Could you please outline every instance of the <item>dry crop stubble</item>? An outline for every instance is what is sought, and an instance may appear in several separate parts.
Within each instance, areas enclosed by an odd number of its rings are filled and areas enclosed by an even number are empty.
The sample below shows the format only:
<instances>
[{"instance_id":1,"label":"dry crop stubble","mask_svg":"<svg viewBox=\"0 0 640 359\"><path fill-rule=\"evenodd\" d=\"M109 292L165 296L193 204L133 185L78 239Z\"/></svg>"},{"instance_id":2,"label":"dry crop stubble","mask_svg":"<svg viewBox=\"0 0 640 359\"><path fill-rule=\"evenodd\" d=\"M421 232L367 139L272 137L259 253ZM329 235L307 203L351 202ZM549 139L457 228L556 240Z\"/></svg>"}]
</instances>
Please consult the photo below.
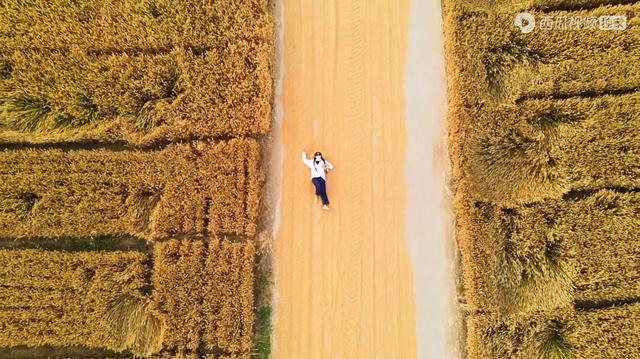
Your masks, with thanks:
<instances>
[{"instance_id":1,"label":"dry crop stubble","mask_svg":"<svg viewBox=\"0 0 640 359\"><path fill-rule=\"evenodd\" d=\"M253 303L254 299L253 286L254 276L255 246L252 241L237 243L226 240L213 239L207 243L200 241L181 241L173 240L159 244L155 247L155 264L152 282L154 289L153 300L155 308L165 316L167 323L164 345L182 350L199 350L201 343L208 350L239 354L248 353L251 348L255 316Z\"/></svg>"},{"instance_id":2,"label":"dry crop stubble","mask_svg":"<svg viewBox=\"0 0 640 359\"><path fill-rule=\"evenodd\" d=\"M7 0L0 9L0 52L18 49L39 50L65 50L75 46L97 54L125 52L130 54L144 52L152 54L165 51L176 46L198 49L213 48L243 39L249 39L256 44L273 44L272 33L273 20L267 0L232 1L196 0L120 0L110 1L94 0L79 2L68 0L53 0L45 3L36 1Z\"/></svg>"},{"instance_id":3,"label":"dry crop stubble","mask_svg":"<svg viewBox=\"0 0 640 359\"><path fill-rule=\"evenodd\" d=\"M268 46L256 50L246 43L239 43L226 48L197 55L179 48L163 54L133 56L122 54L95 57L81 50L74 49L66 53L30 52L18 51L2 56L12 70L0 80L0 142L57 142L91 140L128 143L139 146L170 140L266 134L270 126L270 102L271 94Z\"/></svg>"},{"instance_id":4,"label":"dry crop stubble","mask_svg":"<svg viewBox=\"0 0 640 359\"><path fill-rule=\"evenodd\" d=\"M4 207L0 214L0 236L7 238L112 236L133 235L151 239L183 234L203 235L210 234L229 234L254 236L263 180L259 166L260 147L254 139L234 139L228 141L170 145L163 150L146 152L134 151L80 150L65 151L59 150L6 150L0 153L0 164L4 170L0 174L0 201Z\"/></svg>"},{"instance_id":5,"label":"dry crop stubble","mask_svg":"<svg viewBox=\"0 0 640 359\"><path fill-rule=\"evenodd\" d=\"M81 252L69 253L34 249L20 250L4 250L0 251L0 284L3 288L0 298L0 345L4 347L22 346L83 346L91 348L102 348L118 351L129 349L140 355L148 355L159 350L159 344L162 340L162 323L154 313L150 312L142 291L145 284L146 263L147 255L137 252L109 252L103 253ZM129 299L126 308L119 303L124 296Z\"/></svg>"},{"instance_id":6,"label":"dry crop stubble","mask_svg":"<svg viewBox=\"0 0 640 359\"><path fill-rule=\"evenodd\" d=\"M584 358L637 356L638 332L620 313L634 319L638 299L637 258L640 248L637 219L640 178L638 95L640 80L636 70L638 58L637 4L600 7L601 1L579 2L588 6L549 1L447 1L446 5L446 49L448 57L450 146L456 195L455 205L465 293L469 311L467 319L467 350L470 358ZM538 16L592 16L626 14L630 23L626 31L562 31L521 35L513 25L514 13L526 10Z\"/></svg>"},{"instance_id":7,"label":"dry crop stubble","mask_svg":"<svg viewBox=\"0 0 640 359\"><path fill-rule=\"evenodd\" d=\"M273 21L267 1L258 0L241 2L152 0L143 2L123 0L113 2L91 1L80 3L64 0L43 3L12 0L2 4L0 12L0 142L61 142L91 140L126 142L140 147L164 141L231 136L264 135L270 129L272 88L271 67L273 52Z\"/></svg>"},{"instance_id":8,"label":"dry crop stubble","mask_svg":"<svg viewBox=\"0 0 640 359\"><path fill-rule=\"evenodd\" d=\"M254 238L257 228L264 175L260 169L260 138L270 130L272 86L271 69L274 45L273 20L268 0L230 1L157 0L75 1L70 0L34 1L10 0L0 3L0 146L8 148L0 153L0 237L34 245L40 238L44 242L134 236L154 241L156 261L150 284L149 256L136 252L93 252L63 253L41 250L1 250L0 258L14 263L0 271L0 279L9 290L0 294L0 312L9 322L2 321L5 347L24 345L36 348L28 353L36 355L51 346L74 353L74 346L84 345L98 350L129 351L138 356L226 359L249 358L254 334ZM61 287L27 288L24 284ZM30 306L17 307L15 303L26 300ZM54 273L53 277L39 270L41 266ZM216 236L232 235L234 242Z\"/></svg>"}]
</instances>

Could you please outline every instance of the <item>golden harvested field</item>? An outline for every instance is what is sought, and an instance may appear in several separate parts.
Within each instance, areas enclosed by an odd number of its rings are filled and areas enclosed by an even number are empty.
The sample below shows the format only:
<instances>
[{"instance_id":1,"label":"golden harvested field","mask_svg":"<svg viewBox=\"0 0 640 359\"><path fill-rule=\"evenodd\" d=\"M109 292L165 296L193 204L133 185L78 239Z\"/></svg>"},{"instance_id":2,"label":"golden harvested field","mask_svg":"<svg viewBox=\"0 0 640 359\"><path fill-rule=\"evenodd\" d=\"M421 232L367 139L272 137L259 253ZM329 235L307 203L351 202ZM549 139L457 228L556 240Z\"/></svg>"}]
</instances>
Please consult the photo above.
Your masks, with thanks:
<instances>
[{"instance_id":1,"label":"golden harvested field","mask_svg":"<svg viewBox=\"0 0 640 359\"><path fill-rule=\"evenodd\" d=\"M0 213L0 236L9 238L83 236L112 236L135 235L146 238L165 238L176 235L230 234L251 236L255 234L261 183L261 175L258 167L260 146L253 139L234 139L229 141L212 143L198 142L170 145L158 151L115 151L106 149L69 151L54 150L13 150L0 153L0 202L4 210Z\"/></svg>"},{"instance_id":2,"label":"golden harvested field","mask_svg":"<svg viewBox=\"0 0 640 359\"><path fill-rule=\"evenodd\" d=\"M21 358L120 358L124 357L234 359L267 356L270 348L258 347L270 318L264 314L264 259L255 242L269 235L260 212L265 176L261 155L271 126L272 70L274 51L273 18L268 0L225 1L167 0L54 0L50 1L10 0L0 2L0 357Z\"/></svg>"},{"instance_id":3,"label":"golden harvested field","mask_svg":"<svg viewBox=\"0 0 640 359\"><path fill-rule=\"evenodd\" d=\"M207 349L236 353L248 352L251 348L254 322L253 295L255 246L250 240L245 243L235 243L214 239L209 242L185 240L181 242L174 240L160 244L155 247L155 265L152 279L154 304L159 311L166 314L167 318L165 340L167 346L196 351L203 342Z\"/></svg>"},{"instance_id":4,"label":"golden harvested field","mask_svg":"<svg viewBox=\"0 0 640 359\"><path fill-rule=\"evenodd\" d=\"M0 295L0 346L78 346L109 349L116 351L130 350L139 355L150 355L164 348L176 349L180 352L196 352L202 345L210 352L249 353L252 343L254 315L253 298L255 246L251 240L237 244L226 240L213 240L208 243L196 240L172 241L156 244L153 256L135 251L121 252L64 252L33 249L0 250L0 284L3 289ZM145 277L152 271L151 282Z\"/></svg>"},{"instance_id":5,"label":"golden harvested field","mask_svg":"<svg viewBox=\"0 0 640 359\"><path fill-rule=\"evenodd\" d=\"M160 141L227 136L263 135L269 130L271 111L271 78L270 67L273 45L271 19L266 0L234 1L119 0L113 2L101 0L84 1L58 0L45 3L11 0L0 6L0 142L60 142L85 140L122 141L136 145L149 145Z\"/></svg>"},{"instance_id":6,"label":"golden harvested field","mask_svg":"<svg viewBox=\"0 0 640 359\"><path fill-rule=\"evenodd\" d=\"M144 301L141 290L145 283L145 278L147 255L138 252L72 253L28 249L26 250L0 250L0 282L3 288L0 294L0 346L7 347L22 345L36 346L41 345L82 345L122 350L126 348L126 339L124 333L117 333L108 319L112 303L117 301L119 297L128 297L133 301ZM155 321L155 317L151 316L151 321Z\"/></svg>"},{"instance_id":7,"label":"golden harvested field","mask_svg":"<svg viewBox=\"0 0 640 359\"><path fill-rule=\"evenodd\" d=\"M449 104L449 139L455 190L454 208L458 232L465 315L465 350L468 358L640 358L640 116L640 47L640 6L637 2L583 1L497 1L449 0L445 2L445 23ZM598 17L604 15L627 15L628 27L623 32L592 29L521 32L514 24L514 16L524 10L536 17Z\"/></svg>"}]
</instances>

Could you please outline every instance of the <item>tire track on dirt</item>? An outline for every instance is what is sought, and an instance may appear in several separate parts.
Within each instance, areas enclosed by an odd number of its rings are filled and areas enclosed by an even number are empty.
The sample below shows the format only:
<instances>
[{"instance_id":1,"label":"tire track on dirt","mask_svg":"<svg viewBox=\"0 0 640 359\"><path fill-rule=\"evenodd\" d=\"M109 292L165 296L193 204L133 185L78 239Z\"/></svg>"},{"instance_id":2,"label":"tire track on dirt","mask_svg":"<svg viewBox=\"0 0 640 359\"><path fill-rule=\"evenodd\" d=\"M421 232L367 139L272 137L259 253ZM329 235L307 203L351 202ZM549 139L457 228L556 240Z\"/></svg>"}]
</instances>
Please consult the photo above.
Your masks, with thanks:
<instances>
[{"instance_id":1,"label":"tire track on dirt","mask_svg":"<svg viewBox=\"0 0 640 359\"><path fill-rule=\"evenodd\" d=\"M361 293L357 290L362 280L362 260L361 256L362 246L361 239L363 235L362 222L363 172L362 164L364 160L363 151L364 132L363 125L364 120L363 99L363 66L362 62L363 50L362 21L361 17L363 5L361 0L355 0L350 4L349 15L349 29L350 37L347 45L350 50L347 61L347 68L349 88L349 109L346 118L352 125L351 139L352 153L352 171L350 188L352 205L350 231L348 240L350 252L347 288L351 288L348 294L352 309L359 308L350 312L347 324L346 347L358 348L357 344L360 334L358 328L361 312L360 297Z\"/></svg>"}]
</instances>

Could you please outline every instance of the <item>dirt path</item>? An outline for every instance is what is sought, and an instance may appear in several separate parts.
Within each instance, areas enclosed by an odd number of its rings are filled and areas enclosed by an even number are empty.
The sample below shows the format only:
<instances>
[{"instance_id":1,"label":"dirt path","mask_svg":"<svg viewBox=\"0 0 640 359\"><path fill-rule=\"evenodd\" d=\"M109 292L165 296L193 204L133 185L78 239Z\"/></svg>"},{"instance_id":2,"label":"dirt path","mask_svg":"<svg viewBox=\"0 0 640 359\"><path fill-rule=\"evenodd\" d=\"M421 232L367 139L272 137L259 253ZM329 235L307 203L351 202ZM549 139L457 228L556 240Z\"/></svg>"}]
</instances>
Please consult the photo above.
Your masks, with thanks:
<instances>
[{"instance_id":1,"label":"dirt path","mask_svg":"<svg viewBox=\"0 0 640 359\"><path fill-rule=\"evenodd\" d=\"M445 175L448 168L448 160L446 147L446 88L441 10L440 1L424 0L411 0L409 47L407 57L407 69L405 85L408 139L406 175L408 188L407 197L407 226L406 237L413 264L416 302L416 329L418 341L418 358L441 359L456 359L461 357L458 350L459 320L456 307L455 278L456 251L453 236L453 218L450 198L446 193Z\"/></svg>"},{"instance_id":2,"label":"dirt path","mask_svg":"<svg viewBox=\"0 0 640 359\"><path fill-rule=\"evenodd\" d=\"M405 237L406 182L405 177L407 134L404 97L405 59L407 48L409 1L387 0L368 1L346 0L284 0L284 77L282 98L283 112L281 134L283 149L282 198L276 243L276 302L274 358L416 358L417 350L413 275ZM324 214L313 202L313 194L308 171L300 161L300 150L322 150L336 168L328 177L328 189L333 211Z\"/></svg>"}]
</instances>

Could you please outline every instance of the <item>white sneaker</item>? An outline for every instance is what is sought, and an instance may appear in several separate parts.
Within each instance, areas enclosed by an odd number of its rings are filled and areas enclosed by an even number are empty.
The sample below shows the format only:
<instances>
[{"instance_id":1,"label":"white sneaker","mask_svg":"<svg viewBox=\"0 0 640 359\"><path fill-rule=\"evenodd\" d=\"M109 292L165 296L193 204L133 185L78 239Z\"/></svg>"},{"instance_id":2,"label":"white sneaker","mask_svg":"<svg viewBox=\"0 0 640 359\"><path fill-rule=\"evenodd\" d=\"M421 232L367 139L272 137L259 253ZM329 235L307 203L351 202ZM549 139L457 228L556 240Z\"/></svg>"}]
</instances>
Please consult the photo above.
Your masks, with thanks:
<instances>
[{"instance_id":1,"label":"white sneaker","mask_svg":"<svg viewBox=\"0 0 640 359\"><path fill-rule=\"evenodd\" d=\"M330 208L328 205L323 205L322 209L327 211L331 209Z\"/></svg>"}]
</instances>

